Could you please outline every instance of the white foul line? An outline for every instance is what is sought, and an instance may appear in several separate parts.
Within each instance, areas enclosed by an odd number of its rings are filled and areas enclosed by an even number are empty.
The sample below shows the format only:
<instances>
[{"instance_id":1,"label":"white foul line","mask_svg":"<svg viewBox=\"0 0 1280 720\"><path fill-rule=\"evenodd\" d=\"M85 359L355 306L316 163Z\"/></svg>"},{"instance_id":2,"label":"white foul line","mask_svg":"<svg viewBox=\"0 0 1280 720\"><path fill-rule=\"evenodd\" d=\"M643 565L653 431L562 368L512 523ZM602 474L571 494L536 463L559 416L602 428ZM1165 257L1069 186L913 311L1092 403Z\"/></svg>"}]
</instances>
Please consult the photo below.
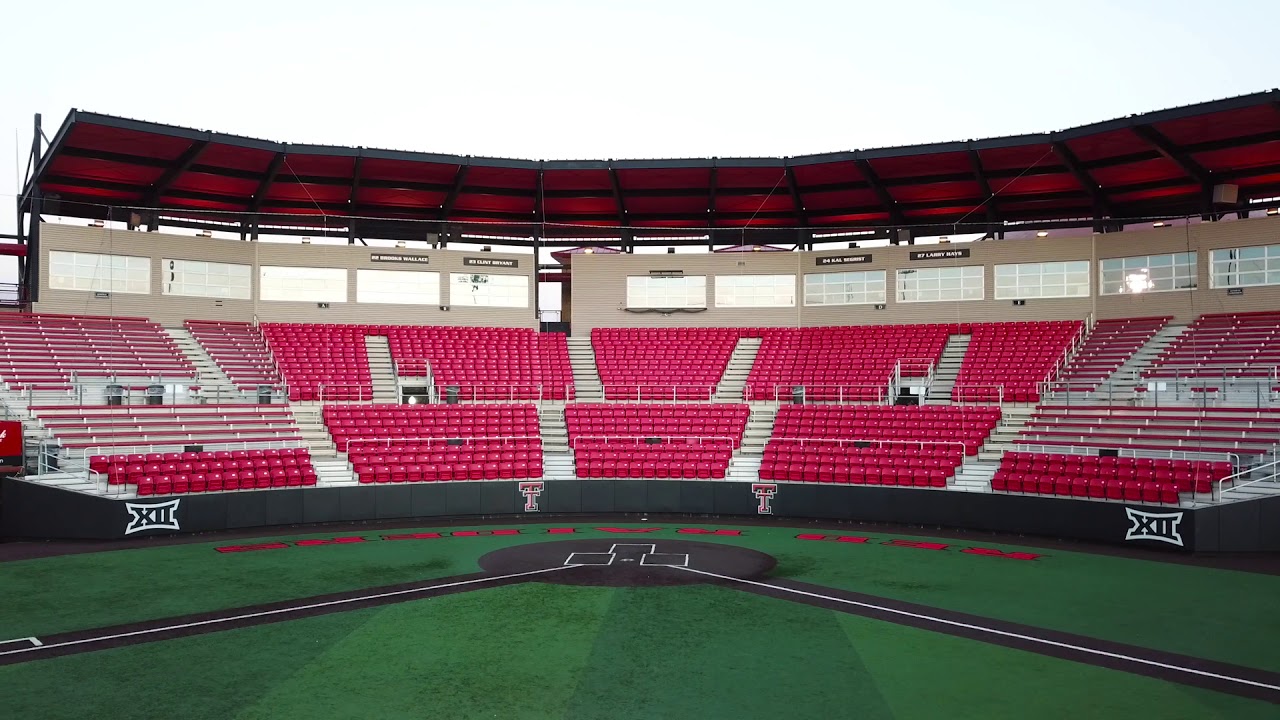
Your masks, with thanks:
<instances>
[{"instance_id":1,"label":"white foul line","mask_svg":"<svg viewBox=\"0 0 1280 720\"><path fill-rule=\"evenodd\" d=\"M734 582L846 604L938 623L1081 652L1116 659L1242 684L1278 691L1280 686L1220 674L1071 644L947 619L865 602L850 600L767 583L737 578L687 567L671 566L690 572Z\"/></svg>"},{"instance_id":2,"label":"white foul line","mask_svg":"<svg viewBox=\"0 0 1280 720\"><path fill-rule=\"evenodd\" d=\"M37 643L34 647L0 652L0 656L13 655L43 649L48 649L163 632L201 626L320 608L440 589L528 576L577 567L577 565L568 565L525 572L479 578L417 588L413 588L303 605L160 627L109 635L86 638L44 645L34 638L24 638Z\"/></svg>"}]
</instances>

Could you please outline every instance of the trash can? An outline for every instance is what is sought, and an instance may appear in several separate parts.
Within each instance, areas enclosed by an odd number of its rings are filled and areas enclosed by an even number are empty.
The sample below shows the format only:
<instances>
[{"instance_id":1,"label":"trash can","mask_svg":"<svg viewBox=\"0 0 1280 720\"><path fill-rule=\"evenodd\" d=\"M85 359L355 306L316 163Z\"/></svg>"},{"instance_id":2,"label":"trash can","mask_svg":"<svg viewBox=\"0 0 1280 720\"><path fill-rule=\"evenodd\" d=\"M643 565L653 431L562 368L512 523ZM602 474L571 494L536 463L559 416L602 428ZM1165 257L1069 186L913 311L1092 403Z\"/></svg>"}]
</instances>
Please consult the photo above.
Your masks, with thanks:
<instances>
[{"instance_id":1,"label":"trash can","mask_svg":"<svg viewBox=\"0 0 1280 720\"><path fill-rule=\"evenodd\" d=\"M117 406L122 405L125 393L124 386L117 384L108 384L105 388L105 394L106 404L112 406Z\"/></svg>"},{"instance_id":2,"label":"trash can","mask_svg":"<svg viewBox=\"0 0 1280 720\"><path fill-rule=\"evenodd\" d=\"M460 387L455 385L451 385L446 387L445 403L450 405L454 405L458 404L460 395Z\"/></svg>"},{"instance_id":3,"label":"trash can","mask_svg":"<svg viewBox=\"0 0 1280 720\"><path fill-rule=\"evenodd\" d=\"M792 388L792 400L794 404L801 405L805 404L805 386L799 385Z\"/></svg>"},{"instance_id":4,"label":"trash can","mask_svg":"<svg viewBox=\"0 0 1280 720\"><path fill-rule=\"evenodd\" d=\"M273 396L274 394L272 386L268 385L259 385L257 388L257 400L259 404L271 404L273 401Z\"/></svg>"},{"instance_id":5,"label":"trash can","mask_svg":"<svg viewBox=\"0 0 1280 720\"><path fill-rule=\"evenodd\" d=\"M164 404L165 388L163 385L154 384L148 386L146 390L146 403L149 405L160 405Z\"/></svg>"}]
</instances>

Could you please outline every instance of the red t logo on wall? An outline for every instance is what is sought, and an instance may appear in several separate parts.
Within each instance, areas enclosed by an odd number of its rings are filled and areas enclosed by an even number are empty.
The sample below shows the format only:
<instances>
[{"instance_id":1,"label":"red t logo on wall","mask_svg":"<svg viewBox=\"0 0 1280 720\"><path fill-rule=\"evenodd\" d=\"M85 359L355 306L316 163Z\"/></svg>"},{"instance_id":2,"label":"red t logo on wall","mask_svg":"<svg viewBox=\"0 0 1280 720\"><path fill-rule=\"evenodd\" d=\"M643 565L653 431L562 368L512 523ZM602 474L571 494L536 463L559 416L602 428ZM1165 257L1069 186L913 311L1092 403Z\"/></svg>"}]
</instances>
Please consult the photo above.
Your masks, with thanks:
<instances>
[{"instance_id":1,"label":"red t logo on wall","mask_svg":"<svg viewBox=\"0 0 1280 720\"><path fill-rule=\"evenodd\" d=\"M22 423L17 421L0 421L0 465L7 466L21 466L23 462L23 440Z\"/></svg>"},{"instance_id":2,"label":"red t logo on wall","mask_svg":"<svg viewBox=\"0 0 1280 720\"><path fill-rule=\"evenodd\" d=\"M752 492L759 502L757 509L757 514L772 514L771 500L777 493L777 485L773 483L754 483L752 486Z\"/></svg>"},{"instance_id":3,"label":"red t logo on wall","mask_svg":"<svg viewBox=\"0 0 1280 720\"><path fill-rule=\"evenodd\" d=\"M544 490L544 483L541 481L529 481L527 482L520 482L518 486L519 491L525 498L524 512L539 512L538 498Z\"/></svg>"}]
</instances>

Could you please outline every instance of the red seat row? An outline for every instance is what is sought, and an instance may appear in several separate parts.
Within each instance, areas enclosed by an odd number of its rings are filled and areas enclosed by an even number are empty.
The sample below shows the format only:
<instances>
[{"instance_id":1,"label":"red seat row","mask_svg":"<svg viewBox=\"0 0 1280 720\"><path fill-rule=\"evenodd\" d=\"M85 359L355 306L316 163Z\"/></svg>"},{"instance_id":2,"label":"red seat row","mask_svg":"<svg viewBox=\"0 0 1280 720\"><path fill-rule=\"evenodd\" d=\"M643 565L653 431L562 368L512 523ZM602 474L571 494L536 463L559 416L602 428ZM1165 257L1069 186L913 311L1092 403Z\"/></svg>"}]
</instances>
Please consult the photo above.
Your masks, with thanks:
<instances>
[{"instance_id":1,"label":"red seat row","mask_svg":"<svg viewBox=\"0 0 1280 720\"><path fill-rule=\"evenodd\" d=\"M138 495L164 495L220 491L310 486L315 485L318 478L305 448L278 449L94 456L90 458L90 471L107 477L108 483L114 485L134 485Z\"/></svg>"},{"instance_id":2,"label":"red seat row","mask_svg":"<svg viewBox=\"0 0 1280 720\"><path fill-rule=\"evenodd\" d=\"M1054 373L1084 329L1082 321L1044 321L1040 322L1008 322L975 324L967 351L952 392L952 399L959 402L999 402L1038 403L1040 399L1040 383L1054 379Z\"/></svg>"}]
</instances>

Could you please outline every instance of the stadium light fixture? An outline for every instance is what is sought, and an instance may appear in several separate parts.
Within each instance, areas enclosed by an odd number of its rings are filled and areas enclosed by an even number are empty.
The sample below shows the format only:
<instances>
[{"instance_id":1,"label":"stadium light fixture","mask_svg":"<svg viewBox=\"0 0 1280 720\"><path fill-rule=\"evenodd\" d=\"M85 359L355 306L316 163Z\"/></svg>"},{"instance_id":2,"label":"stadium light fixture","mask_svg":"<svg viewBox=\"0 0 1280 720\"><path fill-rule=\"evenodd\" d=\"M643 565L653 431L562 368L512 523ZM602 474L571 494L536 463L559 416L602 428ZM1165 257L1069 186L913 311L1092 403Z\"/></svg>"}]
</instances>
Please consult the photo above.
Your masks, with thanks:
<instances>
[{"instance_id":1,"label":"stadium light fixture","mask_svg":"<svg viewBox=\"0 0 1280 720\"><path fill-rule=\"evenodd\" d=\"M213 237L211 231L207 230L201 230L197 235L198 237L209 238Z\"/></svg>"},{"instance_id":2,"label":"stadium light fixture","mask_svg":"<svg viewBox=\"0 0 1280 720\"><path fill-rule=\"evenodd\" d=\"M1280 208L1273 207L1266 210L1266 216L1275 216L1280 215Z\"/></svg>"},{"instance_id":3,"label":"stadium light fixture","mask_svg":"<svg viewBox=\"0 0 1280 720\"><path fill-rule=\"evenodd\" d=\"M395 247L400 248L406 248L407 246L405 241L397 241Z\"/></svg>"},{"instance_id":4,"label":"stadium light fixture","mask_svg":"<svg viewBox=\"0 0 1280 720\"><path fill-rule=\"evenodd\" d=\"M104 227L104 221L99 219L95 219L88 225L91 227L100 228Z\"/></svg>"},{"instance_id":5,"label":"stadium light fixture","mask_svg":"<svg viewBox=\"0 0 1280 720\"><path fill-rule=\"evenodd\" d=\"M1162 221L1158 221L1158 222L1153 223L1153 227L1156 228L1161 228L1166 226L1166 223Z\"/></svg>"},{"instance_id":6,"label":"stadium light fixture","mask_svg":"<svg viewBox=\"0 0 1280 720\"><path fill-rule=\"evenodd\" d=\"M303 237L301 240L301 244L307 245L311 244L311 238L309 237Z\"/></svg>"},{"instance_id":7,"label":"stadium light fixture","mask_svg":"<svg viewBox=\"0 0 1280 720\"><path fill-rule=\"evenodd\" d=\"M1036 233L1036 237L1041 238L1047 237L1049 235L1048 231L1041 230Z\"/></svg>"}]
</instances>

